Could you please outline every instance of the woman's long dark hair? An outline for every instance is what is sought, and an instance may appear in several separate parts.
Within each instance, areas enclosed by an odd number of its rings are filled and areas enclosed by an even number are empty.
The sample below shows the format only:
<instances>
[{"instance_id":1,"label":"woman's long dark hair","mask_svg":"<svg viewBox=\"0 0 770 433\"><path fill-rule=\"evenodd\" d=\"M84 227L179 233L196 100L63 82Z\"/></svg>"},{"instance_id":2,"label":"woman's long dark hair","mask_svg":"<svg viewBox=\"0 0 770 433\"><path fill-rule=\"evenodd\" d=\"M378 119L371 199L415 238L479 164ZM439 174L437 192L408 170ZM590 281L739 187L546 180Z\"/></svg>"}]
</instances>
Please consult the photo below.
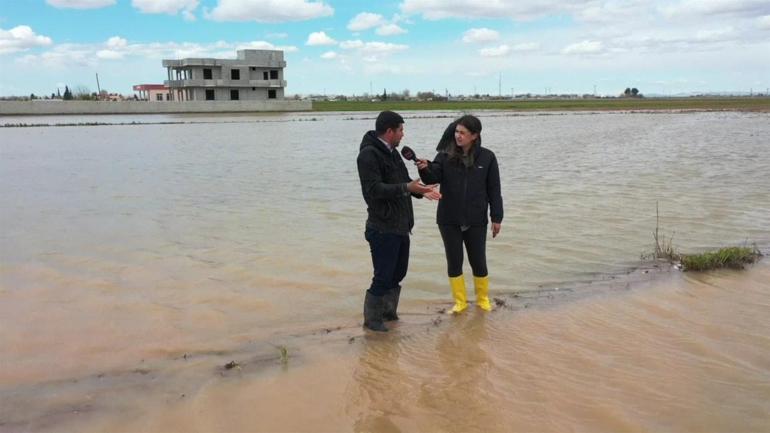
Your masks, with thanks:
<instances>
[{"instance_id":1,"label":"woman's long dark hair","mask_svg":"<svg viewBox=\"0 0 770 433\"><path fill-rule=\"evenodd\" d=\"M447 152L450 148L456 144L454 136L457 123L456 119L450 123L445 130L436 147L436 151L441 152Z\"/></svg>"},{"instance_id":2,"label":"woman's long dark hair","mask_svg":"<svg viewBox=\"0 0 770 433\"><path fill-rule=\"evenodd\" d=\"M449 155L451 159L459 161L463 155L463 150L458 146L454 137L454 131L457 125L462 125L472 133L478 134L477 138L471 147L469 154L473 156L473 150L477 146L481 146L481 137L482 125L480 120L476 117L472 115L464 115L449 125L452 127L452 140L449 146L445 150ZM448 127L444 134L446 136L449 129Z\"/></svg>"}]
</instances>

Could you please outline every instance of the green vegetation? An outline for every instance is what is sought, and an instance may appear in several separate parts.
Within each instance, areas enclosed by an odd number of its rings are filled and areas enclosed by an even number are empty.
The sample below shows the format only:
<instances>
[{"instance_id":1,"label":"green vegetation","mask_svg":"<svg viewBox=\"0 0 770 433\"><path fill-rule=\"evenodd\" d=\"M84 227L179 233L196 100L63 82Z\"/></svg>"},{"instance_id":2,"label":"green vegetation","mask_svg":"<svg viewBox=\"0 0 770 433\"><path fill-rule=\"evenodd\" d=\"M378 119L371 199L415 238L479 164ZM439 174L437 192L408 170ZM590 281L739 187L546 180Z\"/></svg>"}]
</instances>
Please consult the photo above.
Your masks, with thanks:
<instances>
[{"instance_id":1,"label":"green vegetation","mask_svg":"<svg viewBox=\"0 0 770 433\"><path fill-rule=\"evenodd\" d=\"M682 255L680 260L683 270L688 271L703 271L720 268L743 269L744 265L753 263L759 259L762 255L760 251L754 246L752 247L732 247L722 248L716 251L699 254L689 255Z\"/></svg>"},{"instance_id":2,"label":"green vegetation","mask_svg":"<svg viewBox=\"0 0 770 433\"><path fill-rule=\"evenodd\" d=\"M313 111L381 111L387 109L399 111L422 110L449 110L456 111L479 110L545 111L592 111L615 110L715 110L738 111L770 111L770 97L690 97L686 98L620 98L588 99L529 99L505 100L431 101L313 101Z\"/></svg>"},{"instance_id":3,"label":"green vegetation","mask_svg":"<svg viewBox=\"0 0 770 433\"><path fill-rule=\"evenodd\" d=\"M722 248L716 251L712 251L699 254L678 254L673 247L673 234L670 238L660 234L658 206L656 202L656 227L653 235L655 242L655 251L650 255L642 255L643 259L652 258L656 260L663 260L680 264L683 271L706 271L720 268L743 269L744 265L756 262L763 255L756 246L728 247Z\"/></svg>"}]
</instances>

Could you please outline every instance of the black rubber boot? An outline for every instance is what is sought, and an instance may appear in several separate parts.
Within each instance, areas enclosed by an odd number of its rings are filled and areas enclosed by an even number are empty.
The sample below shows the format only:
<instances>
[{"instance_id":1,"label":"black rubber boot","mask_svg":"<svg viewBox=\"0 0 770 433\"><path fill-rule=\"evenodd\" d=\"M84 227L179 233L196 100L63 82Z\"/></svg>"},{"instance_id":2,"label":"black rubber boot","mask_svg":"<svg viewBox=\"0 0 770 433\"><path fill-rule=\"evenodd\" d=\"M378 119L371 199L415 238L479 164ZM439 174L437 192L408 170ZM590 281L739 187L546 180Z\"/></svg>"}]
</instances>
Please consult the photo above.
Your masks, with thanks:
<instances>
[{"instance_id":1,"label":"black rubber boot","mask_svg":"<svg viewBox=\"0 0 770 433\"><path fill-rule=\"evenodd\" d=\"M395 321L399 320L397 313L398 305L400 296L401 286L399 285L392 289L387 293L383 296L384 306L383 319L386 321Z\"/></svg>"},{"instance_id":2,"label":"black rubber boot","mask_svg":"<svg viewBox=\"0 0 770 433\"><path fill-rule=\"evenodd\" d=\"M382 332L386 332L388 331L383 322L383 315L384 303L383 296L375 296L367 291L366 294L364 304L364 327L373 331Z\"/></svg>"}]
</instances>

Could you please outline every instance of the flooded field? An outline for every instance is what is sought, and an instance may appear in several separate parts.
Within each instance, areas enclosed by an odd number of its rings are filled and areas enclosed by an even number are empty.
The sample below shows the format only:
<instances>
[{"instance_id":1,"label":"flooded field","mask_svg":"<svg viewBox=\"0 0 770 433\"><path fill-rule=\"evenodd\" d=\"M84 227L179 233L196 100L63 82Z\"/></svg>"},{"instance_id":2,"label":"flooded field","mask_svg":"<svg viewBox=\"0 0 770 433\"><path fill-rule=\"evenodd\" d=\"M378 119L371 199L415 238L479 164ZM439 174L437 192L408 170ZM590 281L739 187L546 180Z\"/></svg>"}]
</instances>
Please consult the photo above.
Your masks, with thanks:
<instances>
[{"instance_id":1,"label":"flooded field","mask_svg":"<svg viewBox=\"0 0 770 433\"><path fill-rule=\"evenodd\" d=\"M371 275L368 246L363 238L365 211L354 163L362 133L373 127L375 112L211 117L22 118L22 123L114 123L102 126L0 128L0 401L0 431L763 431L770 422L770 337L770 270L764 261L745 272L724 271L699 275L649 267L639 256L651 251L658 205L661 228L684 253L753 242L766 253L770 247L770 115L766 113L530 113L481 112L484 142L499 158L506 214L501 235L487 243L492 294L507 304L487 316L475 311L455 319L438 313L450 303L442 244L435 223L435 203L416 200L411 262L402 297L403 320L390 335L367 337L360 328L362 299ZM424 157L432 157L438 137L457 112L407 112L404 143Z\"/></svg>"}]
</instances>

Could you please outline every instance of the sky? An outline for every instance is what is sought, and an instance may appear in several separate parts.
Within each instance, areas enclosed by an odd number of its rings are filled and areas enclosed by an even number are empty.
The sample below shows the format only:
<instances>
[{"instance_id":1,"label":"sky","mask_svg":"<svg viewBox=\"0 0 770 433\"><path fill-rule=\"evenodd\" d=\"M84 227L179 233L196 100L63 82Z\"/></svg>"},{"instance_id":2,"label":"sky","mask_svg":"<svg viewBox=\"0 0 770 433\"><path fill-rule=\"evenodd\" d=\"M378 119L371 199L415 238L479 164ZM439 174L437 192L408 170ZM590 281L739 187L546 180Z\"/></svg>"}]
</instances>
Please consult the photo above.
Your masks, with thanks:
<instances>
[{"instance_id":1,"label":"sky","mask_svg":"<svg viewBox=\"0 0 770 433\"><path fill-rule=\"evenodd\" d=\"M96 73L102 90L132 95L132 85L162 83L167 76L161 60L191 57L235 58L237 48L276 49L285 51L287 95L338 94L352 95L430 91L438 93L507 95L528 93L617 95L632 86L644 94L671 95L706 92L766 92L770 84L770 0L384 0L374 1L352 0L0 0L0 95L49 95L66 86L97 91Z\"/></svg>"}]
</instances>

